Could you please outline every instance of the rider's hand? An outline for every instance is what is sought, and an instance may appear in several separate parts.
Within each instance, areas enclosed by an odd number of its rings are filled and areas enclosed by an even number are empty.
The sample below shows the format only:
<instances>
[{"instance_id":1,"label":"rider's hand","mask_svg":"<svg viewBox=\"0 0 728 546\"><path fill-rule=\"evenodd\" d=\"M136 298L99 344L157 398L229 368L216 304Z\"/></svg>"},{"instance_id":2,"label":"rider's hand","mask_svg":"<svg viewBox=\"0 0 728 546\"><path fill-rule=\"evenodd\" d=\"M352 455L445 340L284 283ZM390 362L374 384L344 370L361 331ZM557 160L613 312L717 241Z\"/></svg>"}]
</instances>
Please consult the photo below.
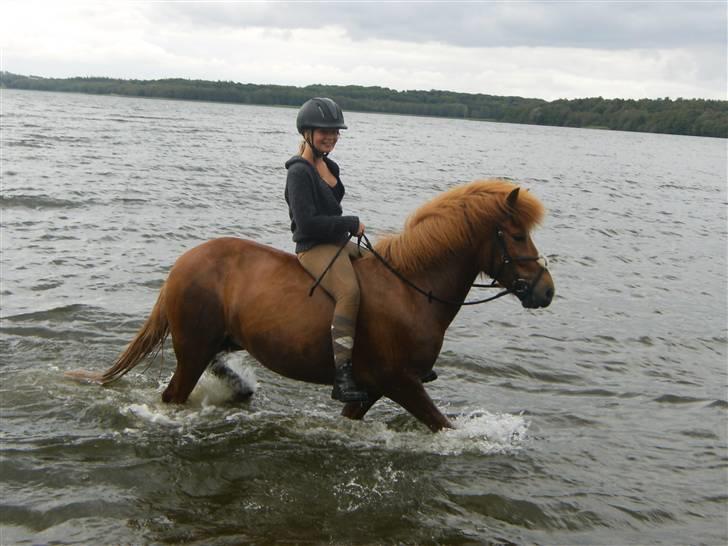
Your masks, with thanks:
<instances>
[{"instance_id":1,"label":"rider's hand","mask_svg":"<svg viewBox=\"0 0 728 546\"><path fill-rule=\"evenodd\" d=\"M360 221L356 235L357 237L361 237L364 235L365 231L365 225L361 222Z\"/></svg>"}]
</instances>

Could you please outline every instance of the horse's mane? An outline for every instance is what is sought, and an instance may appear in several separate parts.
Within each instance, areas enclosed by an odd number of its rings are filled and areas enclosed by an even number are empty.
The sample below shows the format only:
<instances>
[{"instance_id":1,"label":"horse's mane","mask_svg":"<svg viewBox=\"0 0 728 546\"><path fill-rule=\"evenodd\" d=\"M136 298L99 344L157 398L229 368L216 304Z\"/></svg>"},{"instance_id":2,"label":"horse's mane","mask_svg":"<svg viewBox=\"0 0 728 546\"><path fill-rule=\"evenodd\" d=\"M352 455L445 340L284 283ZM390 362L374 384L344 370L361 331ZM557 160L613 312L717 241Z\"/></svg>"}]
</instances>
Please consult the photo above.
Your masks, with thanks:
<instances>
[{"instance_id":1,"label":"horse's mane","mask_svg":"<svg viewBox=\"0 0 728 546\"><path fill-rule=\"evenodd\" d=\"M511 209L506 202L508 195L519 186L505 180L496 179L477 181L455 187L437 196L422 206L409 216L401 233L388 236L377 242L374 248L395 267L404 273L412 272L435 263L442 259L449 253L455 253L481 239L485 230L510 218L528 231L541 222L544 215L544 207L537 198L525 190L520 190L515 209Z\"/></svg>"}]
</instances>

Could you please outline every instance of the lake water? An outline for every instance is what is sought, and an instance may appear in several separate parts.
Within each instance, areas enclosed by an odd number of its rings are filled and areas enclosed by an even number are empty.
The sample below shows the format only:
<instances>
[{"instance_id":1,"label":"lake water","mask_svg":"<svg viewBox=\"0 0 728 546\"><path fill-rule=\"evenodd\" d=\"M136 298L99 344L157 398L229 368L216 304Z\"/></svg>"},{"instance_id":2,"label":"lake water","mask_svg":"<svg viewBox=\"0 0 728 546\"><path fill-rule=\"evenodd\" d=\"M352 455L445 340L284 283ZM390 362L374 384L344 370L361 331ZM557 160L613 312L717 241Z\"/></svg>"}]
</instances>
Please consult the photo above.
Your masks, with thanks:
<instances>
[{"instance_id":1,"label":"lake water","mask_svg":"<svg viewBox=\"0 0 728 546\"><path fill-rule=\"evenodd\" d=\"M258 389L248 404L216 403L219 387L208 377L187 406L167 407L159 399L175 363L170 350L145 373L142 366L108 389L65 380L64 370L106 368L139 328L176 257L198 243L218 236L240 236L292 251L284 198L285 162L298 146L293 109L2 90L0 402L0 543L4 544L697 544L716 545L728 542L726 215L726 141L714 139L347 113L348 127L335 152L348 191L344 210L360 215L372 236L399 230L408 214L429 198L458 183L497 175L514 179L539 196L550 212L534 241L549 258L558 293L550 308L527 312L512 297L461 311L449 330L428 392L459 428L434 435L398 406L383 400L360 423L339 418L340 404L329 399L329 389L279 378L240 352L231 360Z\"/></svg>"}]
</instances>

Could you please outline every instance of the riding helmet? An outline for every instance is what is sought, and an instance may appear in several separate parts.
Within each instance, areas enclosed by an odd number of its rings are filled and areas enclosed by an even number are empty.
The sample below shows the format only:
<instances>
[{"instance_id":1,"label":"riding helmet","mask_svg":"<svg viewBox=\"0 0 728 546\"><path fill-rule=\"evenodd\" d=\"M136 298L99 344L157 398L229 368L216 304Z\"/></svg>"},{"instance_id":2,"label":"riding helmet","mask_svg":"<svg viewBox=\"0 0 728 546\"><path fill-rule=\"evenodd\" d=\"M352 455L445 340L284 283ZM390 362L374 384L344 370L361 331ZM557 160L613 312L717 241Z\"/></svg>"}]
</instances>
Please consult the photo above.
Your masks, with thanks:
<instances>
[{"instance_id":1,"label":"riding helmet","mask_svg":"<svg viewBox=\"0 0 728 546\"><path fill-rule=\"evenodd\" d=\"M345 124L342 110L336 102L329 98L323 98L317 97L306 101L299 110L296 123L298 132L302 134L307 129L313 129L317 128L326 129L348 129Z\"/></svg>"}]
</instances>

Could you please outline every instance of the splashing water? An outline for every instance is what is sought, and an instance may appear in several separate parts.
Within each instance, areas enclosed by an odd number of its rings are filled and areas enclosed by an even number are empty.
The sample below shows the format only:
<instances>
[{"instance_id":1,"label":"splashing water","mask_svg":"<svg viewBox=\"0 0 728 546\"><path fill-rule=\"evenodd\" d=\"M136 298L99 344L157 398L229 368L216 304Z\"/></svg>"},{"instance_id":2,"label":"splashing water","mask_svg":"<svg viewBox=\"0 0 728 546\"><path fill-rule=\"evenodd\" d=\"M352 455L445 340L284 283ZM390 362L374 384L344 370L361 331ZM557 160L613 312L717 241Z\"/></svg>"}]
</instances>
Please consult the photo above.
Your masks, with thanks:
<instances>
[{"instance_id":1,"label":"splashing water","mask_svg":"<svg viewBox=\"0 0 728 546\"><path fill-rule=\"evenodd\" d=\"M254 393L259 388L254 369L246 364L238 352L219 356L215 363L203 375L190 396L184 410L155 404L133 403L121 412L151 424L180 429L203 424L205 420L224 412L223 420L228 423L273 420L286 423L291 435L317 439L321 441L367 449L382 448L387 450L446 455L459 455L464 453L489 454L511 453L522 449L527 436L529 423L523 415L492 413L479 408L453 417L454 429L446 430L434 435L423 429L409 431L393 430L385 422L371 420L356 422L344 420L332 413L312 408L296 415L283 415L266 410L253 410L249 408L229 414L226 409L230 404ZM212 372L216 368L225 367L224 374Z\"/></svg>"},{"instance_id":2,"label":"splashing water","mask_svg":"<svg viewBox=\"0 0 728 546\"><path fill-rule=\"evenodd\" d=\"M246 399L258 389L258 383L253 368L244 365L242 357L238 354L226 354L218 356L212 365L204 372L183 408L166 406L160 403L132 403L121 409L122 415L133 416L140 420L151 424L180 429L203 423L206 418L222 412L232 403ZM215 373L215 369L224 371ZM162 382L161 387L167 382Z\"/></svg>"},{"instance_id":3,"label":"splashing water","mask_svg":"<svg viewBox=\"0 0 728 546\"><path fill-rule=\"evenodd\" d=\"M482 410L476 410L460 416L454 420L455 429L445 432L443 436L451 437L466 446L465 452L471 449L478 452L485 453L505 452L520 449L527 437L529 422L521 415L516 415L496 413L495 414ZM455 450L451 454L458 454L464 452Z\"/></svg>"},{"instance_id":4,"label":"splashing water","mask_svg":"<svg viewBox=\"0 0 728 546\"><path fill-rule=\"evenodd\" d=\"M455 417L452 421L455 428L432 434L424 429L410 432L400 432L384 428L377 435L376 440L388 449L443 455L457 455L468 453L487 455L513 452L521 449L527 437L529 422L521 415L493 413L483 410L474 410Z\"/></svg>"},{"instance_id":5,"label":"splashing water","mask_svg":"<svg viewBox=\"0 0 728 546\"><path fill-rule=\"evenodd\" d=\"M253 368L244 365L242 355L238 353L220 354L211 366L202 376L189 397L188 403L201 406L218 406L249 397L257 390L258 384ZM212 370L220 370L216 374Z\"/></svg>"}]
</instances>

